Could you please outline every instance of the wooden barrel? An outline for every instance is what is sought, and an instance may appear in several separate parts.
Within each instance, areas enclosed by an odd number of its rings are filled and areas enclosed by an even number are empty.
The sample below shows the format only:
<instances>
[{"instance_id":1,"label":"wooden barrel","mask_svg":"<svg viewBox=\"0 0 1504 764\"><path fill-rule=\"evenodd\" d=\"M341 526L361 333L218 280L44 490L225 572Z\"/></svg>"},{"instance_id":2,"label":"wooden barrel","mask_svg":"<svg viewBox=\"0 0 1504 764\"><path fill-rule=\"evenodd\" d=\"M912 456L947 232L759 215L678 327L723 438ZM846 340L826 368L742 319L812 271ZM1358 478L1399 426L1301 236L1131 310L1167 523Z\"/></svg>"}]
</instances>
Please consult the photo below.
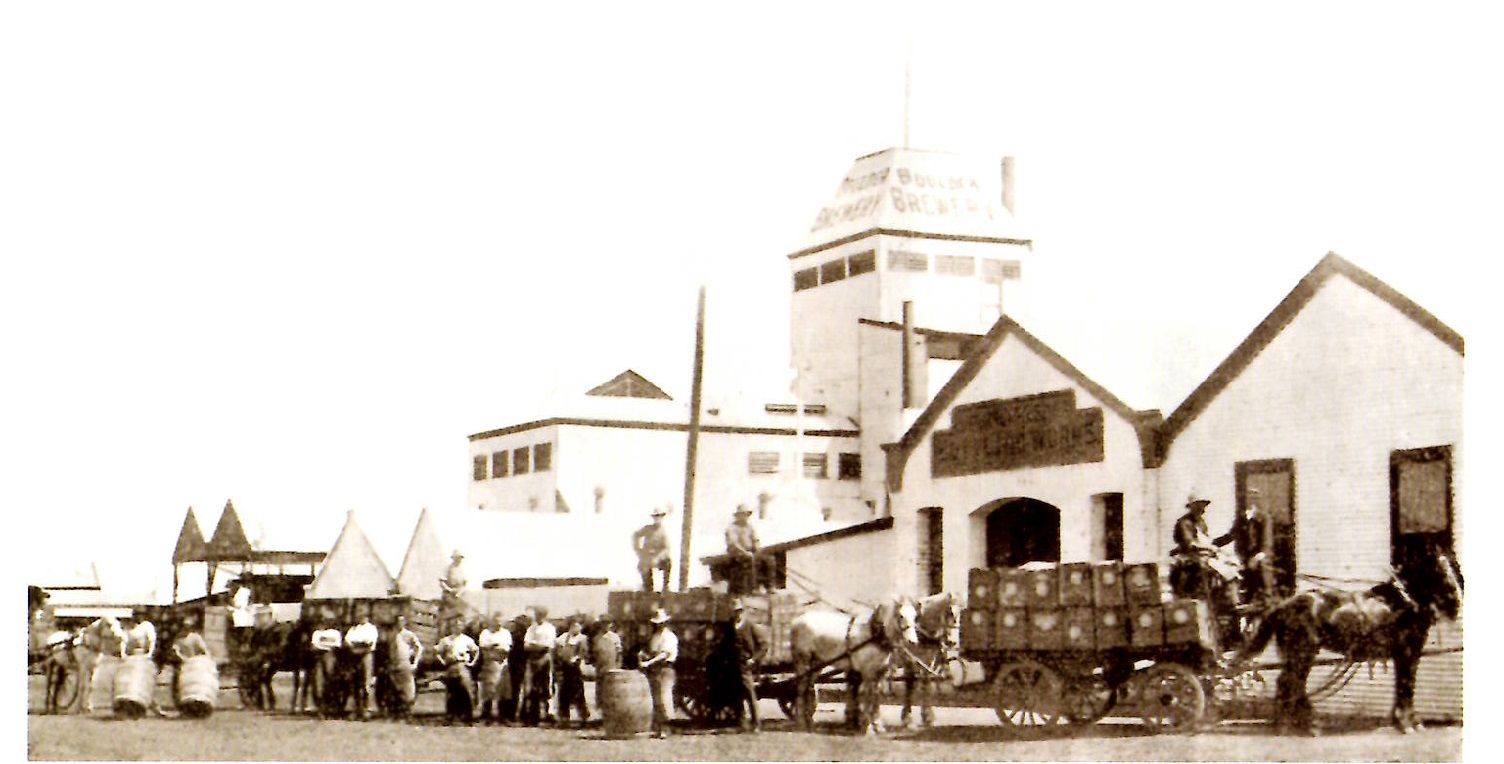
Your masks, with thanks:
<instances>
[{"instance_id":1,"label":"wooden barrel","mask_svg":"<svg viewBox=\"0 0 1504 764\"><path fill-rule=\"evenodd\" d=\"M134 718L142 717L150 707L154 693L158 669L149 656L142 654L129 655L123 660L114 678L114 708L116 715Z\"/></svg>"},{"instance_id":2,"label":"wooden barrel","mask_svg":"<svg viewBox=\"0 0 1504 764\"><path fill-rule=\"evenodd\" d=\"M186 716L201 718L211 715L220 689L217 667L212 657L204 654L185 659L178 673L178 685L179 691L178 708Z\"/></svg>"},{"instance_id":3,"label":"wooden barrel","mask_svg":"<svg viewBox=\"0 0 1504 764\"><path fill-rule=\"evenodd\" d=\"M605 738L612 739L626 739L649 731L652 719L652 704L647 677L640 672L628 670L611 670L602 673L600 680L602 684L601 700Z\"/></svg>"}]
</instances>

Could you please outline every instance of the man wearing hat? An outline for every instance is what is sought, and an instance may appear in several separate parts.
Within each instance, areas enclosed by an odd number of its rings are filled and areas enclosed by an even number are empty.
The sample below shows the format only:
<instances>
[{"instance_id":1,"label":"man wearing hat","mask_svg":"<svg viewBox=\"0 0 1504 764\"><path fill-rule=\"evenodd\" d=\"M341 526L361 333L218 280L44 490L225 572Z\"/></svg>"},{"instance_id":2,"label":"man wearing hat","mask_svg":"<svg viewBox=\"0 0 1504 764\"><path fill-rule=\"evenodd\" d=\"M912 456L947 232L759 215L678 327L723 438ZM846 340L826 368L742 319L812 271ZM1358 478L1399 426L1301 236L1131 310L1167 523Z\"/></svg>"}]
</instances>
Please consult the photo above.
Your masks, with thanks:
<instances>
[{"instance_id":1,"label":"man wearing hat","mask_svg":"<svg viewBox=\"0 0 1504 764\"><path fill-rule=\"evenodd\" d=\"M1232 543L1242 565L1241 577L1245 603L1257 603L1276 595L1273 556L1274 543L1272 517L1261 507L1261 495L1258 489L1250 487L1247 491L1244 511L1236 516L1229 531L1213 540L1213 544L1219 547Z\"/></svg>"},{"instance_id":2,"label":"man wearing hat","mask_svg":"<svg viewBox=\"0 0 1504 764\"><path fill-rule=\"evenodd\" d=\"M760 722L757 709L756 676L758 664L763 659L770 642L766 628L749 620L745 603L740 599L736 599L732 608L735 617L733 636L737 658L738 672L740 677L739 700L739 713L743 703L746 708L746 713L740 713L743 729L755 733L760 732Z\"/></svg>"},{"instance_id":3,"label":"man wearing hat","mask_svg":"<svg viewBox=\"0 0 1504 764\"><path fill-rule=\"evenodd\" d=\"M1226 615L1234 612L1236 607L1236 589L1228 584L1236 579L1237 571L1229 564L1217 558L1215 546L1208 540L1208 527L1204 516L1206 507L1212 502L1193 489L1186 502L1187 512L1176 521L1173 532L1174 547L1171 551L1173 562L1170 573L1171 590L1177 596L1202 599L1218 613Z\"/></svg>"},{"instance_id":4,"label":"man wearing hat","mask_svg":"<svg viewBox=\"0 0 1504 764\"><path fill-rule=\"evenodd\" d=\"M752 510L742 503L735 510L733 522L725 532L727 553L731 559L728 587L731 594L746 594L761 586L765 591L772 583L771 561L759 553L760 546L755 528L750 524Z\"/></svg>"},{"instance_id":5,"label":"man wearing hat","mask_svg":"<svg viewBox=\"0 0 1504 764\"><path fill-rule=\"evenodd\" d=\"M442 592L441 603L441 621L446 622L450 619L456 618L462 615L464 607L461 597L468 584L466 576L462 567L464 556L460 550L456 549L452 552L451 561L444 575L439 581Z\"/></svg>"},{"instance_id":6,"label":"man wearing hat","mask_svg":"<svg viewBox=\"0 0 1504 764\"><path fill-rule=\"evenodd\" d=\"M675 673L674 665L678 656L678 638L667 626L670 618L664 609L659 608L649 620L654 629L646 647L638 653L639 668L647 674L652 700L652 731L657 739L667 738L668 726L672 714Z\"/></svg>"},{"instance_id":7,"label":"man wearing hat","mask_svg":"<svg viewBox=\"0 0 1504 764\"><path fill-rule=\"evenodd\" d=\"M661 570L663 574L663 591L667 593L670 589L672 561L669 551L669 538L661 520L668 514L664 507L655 507L651 513L652 521L632 534L632 547L638 558L638 569L642 579L644 591L653 591L654 570Z\"/></svg>"}]
</instances>

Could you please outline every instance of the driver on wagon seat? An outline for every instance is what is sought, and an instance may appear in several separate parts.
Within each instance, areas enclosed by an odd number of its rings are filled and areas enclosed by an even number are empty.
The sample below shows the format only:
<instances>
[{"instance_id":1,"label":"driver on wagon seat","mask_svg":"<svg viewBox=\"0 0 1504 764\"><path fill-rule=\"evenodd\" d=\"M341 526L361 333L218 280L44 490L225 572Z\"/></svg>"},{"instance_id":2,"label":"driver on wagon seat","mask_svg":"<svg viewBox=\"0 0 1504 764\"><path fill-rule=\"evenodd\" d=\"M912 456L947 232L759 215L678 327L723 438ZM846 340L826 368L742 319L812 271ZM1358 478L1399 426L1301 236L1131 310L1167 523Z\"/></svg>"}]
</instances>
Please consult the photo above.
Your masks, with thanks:
<instances>
[{"instance_id":1,"label":"driver on wagon seat","mask_svg":"<svg viewBox=\"0 0 1504 764\"><path fill-rule=\"evenodd\" d=\"M1217 558L1217 550L1210 540L1208 528L1204 515L1205 509L1211 502L1193 490L1186 503L1187 512L1176 521L1173 532L1174 547L1171 552L1174 562L1171 572L1171 586L1176 595L1204 599L1222 599L1222 602L1209 602L1215 606L1236 606L1236 593L1234 588L1225 584L1237 579L1236 569Z\"/></svg>"}]
</instances>

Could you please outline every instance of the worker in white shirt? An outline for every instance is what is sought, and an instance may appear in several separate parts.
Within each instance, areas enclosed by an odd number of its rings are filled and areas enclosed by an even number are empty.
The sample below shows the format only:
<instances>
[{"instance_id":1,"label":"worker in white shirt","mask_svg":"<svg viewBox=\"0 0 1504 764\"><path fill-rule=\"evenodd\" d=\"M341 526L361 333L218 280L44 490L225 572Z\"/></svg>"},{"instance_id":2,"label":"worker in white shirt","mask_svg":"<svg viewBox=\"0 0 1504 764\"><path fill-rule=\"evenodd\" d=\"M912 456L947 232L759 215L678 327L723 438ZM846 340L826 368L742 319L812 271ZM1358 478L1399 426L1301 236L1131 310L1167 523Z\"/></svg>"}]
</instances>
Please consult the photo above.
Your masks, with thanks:
<instances>
[{"instance_id":1,"label":"worker in white shirt","mask_svg":"<svg viewBox=\"0 0 1504 764\"><path fill-rule=\"evenodd\" d=\"M675 670L674 666L678 657L678 638L667 626L670 616L660 607L649 620L653 627L653 632L645 649L638 652L639 668L647 674L652 700L652 731L658 740L668 736L668 724L672 717Z\"/></svg>"},{"instance_id":2,"label":"worker in white shirt","mask_svg":"<svg viewBox=\"0 0 1504 764\"><path fill-rule=\"evenodd\" d=\"M343 636L339 629L334 627L328 618L321 618L318 622L319 627L312 633L310 641L315 658L313 684L320 709L328 716L338 710L328 707L332 700L331 685L337 675L338 665L338 652L343 643Z\"/></svg>"},{"instance_id":3,"label":"worker in white shirt","mask_svg":"<svg viewBox=\"0 0 1504 764\"><path fill-rule=\"evenodd\" d=\"M523 681L522 724L535 726L542 721L551 721L550 700L553 694L553 655L558 636L556 628L547 620L548 610L542 606L535 606L532 610L532 622L525 634L523 643L525 663Z\"/></svg>"},{"instance_id":4,"label":"worker in white shirt","mask_svg":"<svg viewBox=\"0 0 1504 764\"><path fill-rule=\"evenodd\" d=\"M487 725L498 719L502 711L502 698L510 697L507 662L512 646L512 636L500 613L494 613L479 636L480 664L478 681L481 710L480 717ZM497 713L493 717L493 704Z\"/></svg>"},{"instance_id":5,"label":"worker in white shirt","mask_svg":"<svg viewBox=\"0 0 1504 764\"><path fill-rule=\"evenodd\" d=\"M564 726L568 725L572 708L578 711L580 729L585 727L589 717L584 688L583 665L588 656L590 644L588 636L583 633L583 621L578 615L569 619L568 631L558 637L555 650L555 658L559 672L558 695L558 722Z\"/></svg>"},{"instance_id":6,"label":"worker in white shirt","mask_svg":"<svg viewBox=\"0 0 1504 764\"><path fill-rule=\"evenodd\" d=\"M361 621L350 629L345 636L346 649L360 662L360 680L355 692L356 714L363 721L368 719L373 710L374 680L374 652L379 636L379 631L368 615L362 616Z\"/></svg>"},{"instance_id":7,"label":"worker in white shirt","mask_svg":"<svg viewBox=\"0 0 1504 764\"><path fill-rule=\"evenodd\" d=\"M406 615L398 614L388 657L388 674L400 703L398 714L400 718L408 718L416 698L416 673L423 654L423 646L414 632L409 629Z\"/></svg>"},{"instance_id":8,"label":"worker in white shirt","mask_svg":"<svg viewBox=\"0 0 1504 764\"><path fill-rule=\"evenodd\" d=\"M479 649L474 640L462 632L457 621L451 625L449 634L442 638L436 646L436 651L445 668L444 681L446 689L446 723L460 722L468 725L473 721L474 695L472 690L470 669L476 662L479 656Z\"/></svg>"}]
</instances>

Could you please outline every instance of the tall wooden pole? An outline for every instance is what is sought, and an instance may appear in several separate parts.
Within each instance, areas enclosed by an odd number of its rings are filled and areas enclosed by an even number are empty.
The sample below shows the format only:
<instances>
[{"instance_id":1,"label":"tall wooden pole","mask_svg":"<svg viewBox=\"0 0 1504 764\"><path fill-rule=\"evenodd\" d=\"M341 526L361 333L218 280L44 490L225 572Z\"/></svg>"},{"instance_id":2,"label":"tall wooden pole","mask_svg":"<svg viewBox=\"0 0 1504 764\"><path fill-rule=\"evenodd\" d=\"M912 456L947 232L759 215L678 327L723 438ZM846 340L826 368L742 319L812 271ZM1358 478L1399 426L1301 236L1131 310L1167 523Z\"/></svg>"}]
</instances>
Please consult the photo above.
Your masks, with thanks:
<instances>
[{"instance_id":1,"label":"tall wooden pole","mask_svg":"<svg viewBox=\"0 0 1504 764\"><path fill-rule=\"evenodd\" d=\"M697 451L700 426L704 346L705 316L705 286L699 289L697 312L695 349L684 489L682 534L681 538L679 574L679 591L687 591L691 556L691 542Z\"/></svg>"}]
</instances>

